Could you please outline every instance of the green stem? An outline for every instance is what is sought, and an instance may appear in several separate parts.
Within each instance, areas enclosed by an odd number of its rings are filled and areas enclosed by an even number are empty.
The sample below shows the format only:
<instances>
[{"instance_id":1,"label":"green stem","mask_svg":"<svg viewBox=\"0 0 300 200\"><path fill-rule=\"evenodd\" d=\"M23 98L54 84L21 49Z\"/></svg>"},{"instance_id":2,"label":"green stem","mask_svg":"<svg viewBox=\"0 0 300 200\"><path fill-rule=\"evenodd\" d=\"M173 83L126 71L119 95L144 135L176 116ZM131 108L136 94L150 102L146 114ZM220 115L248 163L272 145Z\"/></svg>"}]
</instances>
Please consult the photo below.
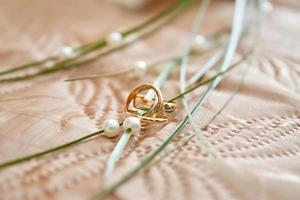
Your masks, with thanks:
<instances>
[{"instance_id":1,"label":"green stem","mask_svg":"<svg viewBox=\"0 0 300 200\"><path fill-rule=\"evenodd\" d=\"M241 59L232 65L226 70L221 72L219 72L213 76L206 80L196 84L192 86L185 91L172 98L166 101L168 102L172 102L180 98L181 98L187 94L206 84L211 82L217 78L223 75L232 70L238 66L251 54L253 50L251 50L244 55L243 55Z\"/></svg>"},{"instance_id":2,"label":"green stem","mask_svg":"<svg viewBox=\"0 0 300 200\"><path fill-rule=\"evenodd\" d=\"M46 58L42 60L36 61L29 63L14 67L14 68L9 69L5 71L0 72L0 75L3 75L14 72L25 69L30 68L30 67L40 65L46 62L54 59L56 57L50 57Z\"/></svg>"},{"instance_id":3,"label":"green stem","mask_svg":"<svg viewBox=\"0 0 300 200\"><path fill-rule=\"evenodd\" d=\"M27 161L31 160L35 158L43 156L56 151L66 148L78 143L94 136L99 135L105 131L101 130L87 135L78 139L72 141L56 147L48 149L47 150L32 154L28 156L23 157L9 161L5 162L0 164L0 169L10 166L14 165Z\"/></svg>"},{"instance_id":4,"label":"green stem","mask_svg":"<svg viewBox=\"0 0 300 200\"><path fill-rule=\"evenodd\" d=\"M187 8L195 2L195 0L178 0L177 3L165 10L160 13L149 20L137 26L121 32L123 36L125 36L130 35L130 34L141 30L150 25L154 23L162 18L167 17L170 13L177 12L177 13L182 11Z\"/></svg>"},{"instance_id":5,"label":"green stem","mask_svg":"<svg viewBox=\"0 0 300 200\"><path fill-rule=\"evenodd\" d=\"M217 118L230 103L240 88L244 82L244 80L246 76L248 70L248 66L246 66L246 68L243 73L240 81L236 87L235 87L233 91L229 97L225 102L218 110L210 119L202 128L202 129L206 129L208 126L210 124Z\"/></svg>"},{"instance_id":6,"label":"green stem","mask_svg":"<svg viewBox=\"0 0 300 200\"><path fill-rule=\"evenodd\" d=\"M34 74L27 75L25 76L10 78L4 79L0 79L0 83L3 82L11 82L27 80L33 78L40 76L47 75L54 72L61 70L67 70L73 68L79 67L85 64L91 63L92 62L104 56L114 52L120 50L124 48L128 45L132 43L134 41L130 41L132 42L122 44L122 45L109 49L98 54L91 58L85 59L75 63L65 63L65 65L57 65L53 67L48 69L44 69L39 71Z\"/></svg>"},{"instance_id":7,"label":"green stem","mask_svg":"<svg viewBox=\"0 0 300 200\"><path fill-rule=\"evenodd\" d=\"M75 49L75 51L78 55L73 58L68 58L58 63L54 66L52 70L51 69L47 70L47 73L39 72L33 75L21 78L9 79L0 80L0 82L6 82L24 80L30 78L37 77L34 75L41 75L50 73L58 71L57 68L64 69L65 65L73 62L77 60L83 56L91 52L99 49L108 45L107 39L100 39L98 41L83 45ZM159 13L159 14L140 24L127 30L120 32L125 37L135 32L140 31L149 26L159 21L168 16L175 16L190 6L195 0L178 0L176 3L165 10ZM11 69L4 71L0 72L0 75L4 75L10 73L22 70L33 67L39 66L50 60L55 60L59 58L58 56L54 56L42 60L15 67Z\"/></svg>"},{"instance_id":8,"label":"green stem","mask_svg":"<svg viewBox=\"0 0 300 200\"><path fill-rule=\"evenodd\" d=\"M152 166L154 166L158 164L160 162L166 157L177 150L184 146L194 137L195 137L196 134L192 134L191 136L187 136L183 141L177 143L174 148L171 149L165 152L164 155L159 158L152 163Z\"/></svg>"},{"instance_id":9,"label":"green stem","mask_svg":"<svg viewBox=\"0 0 300 200\"><path fill-rule=\"evenodd\" d=\"M190 57L190 53L192 50L192 46L195 39L196 34L200 27L201 22L203 19L210 2L210 0L203 0L200 5L199 10L195 19L193 23L190 39L190 41L188 42L182 57L182 62L180 68L179 80L180 84L180 92L184 92L186 89L186 73ZM194 120L193 116L190 112L190 108L188 104L188 100L186 96L182 98L182 103L190 122L192 129L193 132L199 137L199 141L207 151L211 153L211 155L214 155L214 153L210 151L207 142L203 136L200 128ZM201 71L203 70L203 66L200 70Z\"/></svg>"},{"instance_id":10,"label":"green stem","mask_svg":"<svg viewBox=\"0 0 300 200\"><path fill-rule=\"evenodd\" d=\"M114 148L108 160L105 173L104 176L106 181L107 180L110 178L112 174L114 169L117 162L121 156L121 154L125 148L129 140L132 133L131 129L127 129L123 134L117 144Z\"/></svg>"},{"instance_id":11,"label":"green stem","mask_svg":"<svg viewBox=\"0 0 300 200\"><path fill-rule=\"evenodd\" d=\"M119 76L123 74L126 74L132 72L133 70L132 68L128 68L128 69L121 70L116 72L109 72L101 74L92 75L77 77L75 77L64 80L64 82L79 81L86 80L90 80L102 78L107 78Z\"/></svg>"},{"instance_id":12,"label":"green stem","mask_svg":"<svg viewBox=\"0 0 300 200\"><path fill-rule=\"evenodd\" d=\"M133 72L134 68L128 68L115 72L109 72L101 74L95 75L90 75L79 77L74 77L69 79L63 80L66 82L74 81L89 80L101 78L108 78L117 76L126 74L132 72ZM148 69L151 69L158 66L158 65L162 64L166 62L174 61L178 61L180 57L172 57L170 58L164 59L151 63L148 67Z\"/></svg>"},{"instance_id":13,"label":"green stem","mask_svg":"<svg viewBox=\"0 0 300 200\"><path fill-rule=\"evenodd\" d=\"M195 74L187 81L187 85L192 85L203 77L205 73L215 66L220 61L223 56L224 52L224 50L225 49L221 48L216 52L215 52L203 66L198 70L196 74Z\"/></svg>"}]
</instances>

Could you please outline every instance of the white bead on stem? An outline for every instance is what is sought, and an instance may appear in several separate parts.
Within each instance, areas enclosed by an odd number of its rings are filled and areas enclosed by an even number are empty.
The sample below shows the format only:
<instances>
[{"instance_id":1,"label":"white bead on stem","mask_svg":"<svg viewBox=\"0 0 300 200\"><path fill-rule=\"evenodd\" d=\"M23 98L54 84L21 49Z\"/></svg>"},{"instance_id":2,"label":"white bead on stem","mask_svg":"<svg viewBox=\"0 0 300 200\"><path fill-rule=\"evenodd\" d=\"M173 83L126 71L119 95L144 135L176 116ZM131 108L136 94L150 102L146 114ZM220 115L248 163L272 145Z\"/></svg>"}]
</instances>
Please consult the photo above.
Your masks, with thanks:
<instances>
[{"instance_id":1,"label":"white bead on stem","mask_svg":"<svg viewBox=\"0 0 300 200\"><path fill-rule=\"evenodd\" d=\"M71 58L75 56L76 55L75 51L72 47L68 46L66 46L62 48L60 52L60 57L63 58Z\"/></svg>"},{"instance_id":2,"label":"white bead on stem","mask_svg":"<svg viewBox=\"0 0 300 200\"><path fill-rule=\"evenodd\" d=\"M208 42L206 38L204 37L206 36L201 35L197 35L194 40L193 44L192 45L192 50L198 52L200 52L206 50L208 47Z\"/></svg>"},{"instance_id":3,"label":"white bead on stem","mask_svg":"<svg viewBox=\"0 0 300 200\"><path fill-rule=\"evenodd\" d=\"M102 125L102 127L104 131L104 135L108 137L114 137L118 135L120 130L120 127L118 121L113 119L108 119L110 120L105 120Z\"/></svg>"},{"instance_id":4,"label":"white bead on stem","mask_svg":"<svg viewBox=\"0 0 300 200\"><path fill-rule=\"evenodd\" d=\"M133 67L133 71L135 75L140 76L145 75L146 71L147 73L148 66L146 62L142 60L135 62L134 66Z\"/></svg>"},{"instance_id":5,"label":"white bead on stem","mask_svg":"<svg viewBox=\"0 0 300 200\"><path fill-rule=\"evenodd\" d=\"M52 68L55 64L55 62L51 60L49 60L44 63L45 68Z\"/></svg>"},{"instance_id":6,"label":"white bead on stem","mask_svg":"<svg viewBox=\"0 0 300 200\"><path fill-rule=\"evenodd\" d=\"M129 117L125 119L123 123L124 132L120 139L116 145L111 155L108 160L105 173L104 175L107 182L108 181L112 174L114 168L121 155L121 154L125 148L131 135L134 134L138 134L141 128L141 123L139 118L133 117ZM105 129L104 132L105 134Z\"/></svg>"},{"instance_id":7,"label":"white bead on stem","mask_svg":"<svg viewBox=\"0 0 300 200\"><path fill-rule=\"evenodd\" d=\"M129 117L125 119L123 123L123 127L125 131L129 129L130 129L132 133L136 134L139 133L139 132L141 128L141 122L139 118L135 117Z\"/></svg>"},{"instance_id":8,"label":"white bead on stem","mask_svg":"<svg viewBox=\"0 0 300 200\"><path fill-rule=\"evenodd\" d=\"M114 33L109 34L108 39L107 37L108 43L113 44L117 44L123 41L123 37L121 33L117 32L112 32Z\"/></svg>"}]
</instances>

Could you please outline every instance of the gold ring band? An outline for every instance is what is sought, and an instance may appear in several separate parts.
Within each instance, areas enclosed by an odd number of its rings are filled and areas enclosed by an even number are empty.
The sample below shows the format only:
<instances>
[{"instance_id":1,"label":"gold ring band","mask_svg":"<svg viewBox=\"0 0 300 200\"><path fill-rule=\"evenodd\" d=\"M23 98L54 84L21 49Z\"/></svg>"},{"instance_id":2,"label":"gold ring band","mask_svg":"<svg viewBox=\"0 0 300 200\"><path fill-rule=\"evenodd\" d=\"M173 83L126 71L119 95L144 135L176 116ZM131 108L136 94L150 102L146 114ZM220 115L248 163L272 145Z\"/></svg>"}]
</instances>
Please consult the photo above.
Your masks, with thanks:
<instances>
[{"instance_id":1,"label":"gold ring band","mask_svg":"<svg viewBox=\"0 0 300 200\"><path fill-rule=\"evenodd\" d=\"M154 86L150 84L142 84L131 91L128 96L125 107L125 113L128 115L140 118L141 121L144 126L151 124L157 123L159 124L168 122L167 113L171 113L171 112L175 111L176 107L174 103L164 101L160 90ZM150 100L146 98L146 95L141 93L148 91L154 92L154 97Z\"/></svg>"}]
</instances>

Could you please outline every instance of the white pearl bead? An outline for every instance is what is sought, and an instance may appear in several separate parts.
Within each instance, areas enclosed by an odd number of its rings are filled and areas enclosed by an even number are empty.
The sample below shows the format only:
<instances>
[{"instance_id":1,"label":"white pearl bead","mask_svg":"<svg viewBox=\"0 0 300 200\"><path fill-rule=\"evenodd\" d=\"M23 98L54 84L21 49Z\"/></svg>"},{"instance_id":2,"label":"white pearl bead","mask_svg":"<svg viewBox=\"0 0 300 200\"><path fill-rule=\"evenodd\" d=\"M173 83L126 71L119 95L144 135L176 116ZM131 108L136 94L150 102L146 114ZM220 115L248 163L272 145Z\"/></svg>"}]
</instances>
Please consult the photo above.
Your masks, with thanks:
<instances>
[{"instance_id":1,"label":"white pearl bead","mask_svg":"<svg viewBox=\"0 0 300 200\"><path fill-rule=\"evenodd\" d=\"M194 40L192 47L192 50L197 52L206 50L208 46L208 42L206 38L202 35L197 35Z\"/></svg>"},{"instance_id":2,"label":"white pearl bead","mask_svg":"<svg viewBox=\"0 0 300 200\"><path fill-rule=\"evenodd\" d=\"M49 60L44 63L45 68L52 68L55 64L55 62L51 60Z\"/></svg>"},{"instance_id":3,"label":"white pearl bead","mask_svg":"<svg viewBox=\"0 0 300 200\"><path fill-rule=\"evenodd\" d=\"M65 46L67 47L63 47L60 52L60 56L63 58L71 58L75 56L75 52L73 48L69 46Z\"/></svg>"},{"instance_id":4,"label":"white pearl bead","mask_svg":"<svg viewBox=\"0 0 300 200\"><path fill-rule=\"evenodd\" d=\"M147 71L148 66L146 62L141 60L142 61L137 61L134 65L133 70L135 74L135 75L140 76L144 75Z\"/></svg>"},{"instance_id":5,"label":"white pearl bead","mask_svg":"<svg viewBox=\"0 0 300 200\"><path fill-rule=\"evenodd\" d=\"M130 129L132 129L130 130L134 133L138 133L140 131L141 127L141 122L139 118L135 117L129 117L125 119L123 123L123 126L125 130Z\"/></svg>"},{"instance_id":6,"label":"white pearl bead","mask_svg":"<svg viewBox=\"0 0 300 200\"><path fill-rule=\"evenodd\" d=\"M109 43L113 44L117 44L121 42L122 42L123 38L122 34L118 32L114 32L110 34L107 39Z\"/></svg>"},{"instance_id":7,"label":"white pearl bead","mask_svg":"<svg viewBox=\"0 0 300 200\"><path fill-rule=\"evenodd\" d=\"M102 127L104 131L104 135L108 137L114 137L118 135L120 128L118 121L113 119L108 119L110 120L105 120L102 125Z\"/></svg>"},{"instance_id":8,"label":"white pearl bead","mask_svg":"<svg viewBox=\"0 0 300 200\"><path fill-rule=\"evenodd\" d=\"M264 12L268 13L272 11L273 10L273 6L271 2L267 0L265 0L262 4L262 8Z\"/></svg>"}]
</instances>

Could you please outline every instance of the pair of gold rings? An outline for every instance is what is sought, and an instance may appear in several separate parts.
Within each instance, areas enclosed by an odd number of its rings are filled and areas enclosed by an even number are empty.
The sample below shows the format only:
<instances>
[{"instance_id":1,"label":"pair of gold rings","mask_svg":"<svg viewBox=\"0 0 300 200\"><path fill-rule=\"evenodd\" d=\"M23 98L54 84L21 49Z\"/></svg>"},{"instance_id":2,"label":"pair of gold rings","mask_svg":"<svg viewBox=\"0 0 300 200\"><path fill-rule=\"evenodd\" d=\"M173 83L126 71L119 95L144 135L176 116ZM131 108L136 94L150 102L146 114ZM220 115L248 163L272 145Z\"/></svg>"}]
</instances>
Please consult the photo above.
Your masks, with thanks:
<instances>
[{"instance_id":1,"label":"pair of gold rings","mask_svg":"<svg viewBox=\"0 0 300 200\"><path fill-rule=\"evenodd\" d=\"M168 122L168 114L175 111L176 107L175 103L169 102L164 101L160 90L156 87L150 84L142 84L132 90L128 96L125 107L125 113L130 116L138 117L141 120L143 129L150 124L159 124Z\"/></svg>"}]
</instances>

